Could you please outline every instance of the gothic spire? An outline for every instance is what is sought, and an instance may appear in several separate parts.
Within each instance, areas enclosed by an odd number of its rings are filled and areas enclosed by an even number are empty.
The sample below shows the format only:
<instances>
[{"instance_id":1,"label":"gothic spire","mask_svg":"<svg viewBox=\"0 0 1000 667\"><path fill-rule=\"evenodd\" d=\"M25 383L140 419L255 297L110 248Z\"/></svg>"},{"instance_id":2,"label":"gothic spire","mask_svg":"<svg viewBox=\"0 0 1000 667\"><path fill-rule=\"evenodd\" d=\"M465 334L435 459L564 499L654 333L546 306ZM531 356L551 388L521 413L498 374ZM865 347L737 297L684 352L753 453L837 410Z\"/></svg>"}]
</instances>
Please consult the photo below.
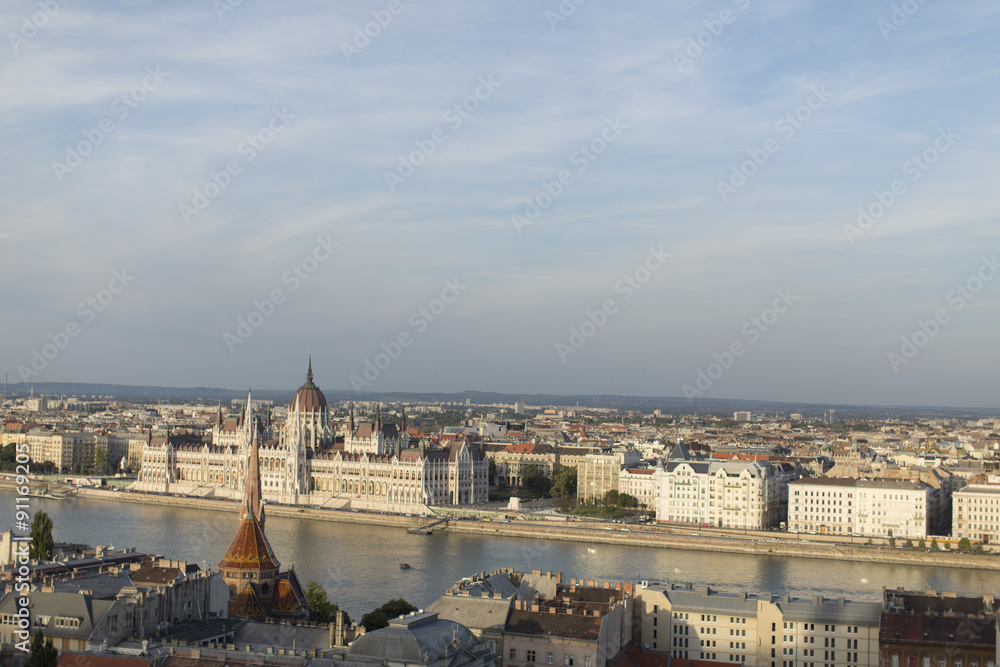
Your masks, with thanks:
<instances>
[{"instance_id":1,"label":"gothic spire","mask_svg":"<svg viewBox=\"0 0 1000 667\"><path fill-rule=\"evenodd\" d=\"M252 440L247 469L247 475L244 488L244 494L239 517L241 521L251 513L255 516L262 529L265 522L264 507L261 489L261 482L259 464L259 444L257 432L257 428L252 428Z\"/></svg>"},{"instance_id":2,"label":"gothic spire","mask_svg":"<svg viewBox=\"0 0 1000 667\"><path fill-rule=\"evenodd\" d=\"M313 383L313 375L311 363L311 352L309 355L308 369L307 374L306 383L309 384Z\"/></svg>"}]
</instances>

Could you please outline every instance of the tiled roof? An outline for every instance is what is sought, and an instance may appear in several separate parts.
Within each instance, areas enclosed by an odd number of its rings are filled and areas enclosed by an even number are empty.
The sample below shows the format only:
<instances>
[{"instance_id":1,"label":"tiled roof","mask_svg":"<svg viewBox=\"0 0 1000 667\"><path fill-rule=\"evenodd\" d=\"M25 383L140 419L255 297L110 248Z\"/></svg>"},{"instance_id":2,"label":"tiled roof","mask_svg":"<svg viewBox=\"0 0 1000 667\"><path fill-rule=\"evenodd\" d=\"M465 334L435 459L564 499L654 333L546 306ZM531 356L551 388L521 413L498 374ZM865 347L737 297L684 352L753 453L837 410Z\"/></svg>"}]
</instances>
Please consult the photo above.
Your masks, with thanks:
<instances>
[{"instance_id":1,"label":"tiled roof","mask_svg":"<svg viewBox=\"0 0 1000 667\"><path fill-rule=\"evenodd\" d=\"M268 569L277 569L280 565L271 548L254 514L250 512L241 522L238 531L231 544L218 564L219 569L228 568Z\"/></svg>"}]
</instances>

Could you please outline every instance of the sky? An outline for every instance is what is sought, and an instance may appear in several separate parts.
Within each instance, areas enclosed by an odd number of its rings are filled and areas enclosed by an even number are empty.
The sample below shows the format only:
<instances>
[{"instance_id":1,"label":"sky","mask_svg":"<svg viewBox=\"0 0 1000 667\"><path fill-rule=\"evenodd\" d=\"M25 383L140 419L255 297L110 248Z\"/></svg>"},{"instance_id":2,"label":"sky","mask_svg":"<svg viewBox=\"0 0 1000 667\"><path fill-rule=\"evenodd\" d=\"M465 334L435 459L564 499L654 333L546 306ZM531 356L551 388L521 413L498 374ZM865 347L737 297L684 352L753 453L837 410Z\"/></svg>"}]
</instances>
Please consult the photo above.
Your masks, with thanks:
<instances>
[{"instance_id":1,"label":"sky","mask_svg":"<svg viewBox=\"0 0 1000 667\"><path fill-rule=\"evenodd\" d=\"M159 386L291 389L302 383L310 353L320 388L376 391L625 394L855 404L996 407L1000 402L996 343L1000 320L997 159L1000 154L1000 7L995 2L714 0L710 2L598 2L594 0L301 2L12 0L0 8L0 276L5 287L0 332L0 363L10 382L100 382Z\"/></svg>"}]
</instances>

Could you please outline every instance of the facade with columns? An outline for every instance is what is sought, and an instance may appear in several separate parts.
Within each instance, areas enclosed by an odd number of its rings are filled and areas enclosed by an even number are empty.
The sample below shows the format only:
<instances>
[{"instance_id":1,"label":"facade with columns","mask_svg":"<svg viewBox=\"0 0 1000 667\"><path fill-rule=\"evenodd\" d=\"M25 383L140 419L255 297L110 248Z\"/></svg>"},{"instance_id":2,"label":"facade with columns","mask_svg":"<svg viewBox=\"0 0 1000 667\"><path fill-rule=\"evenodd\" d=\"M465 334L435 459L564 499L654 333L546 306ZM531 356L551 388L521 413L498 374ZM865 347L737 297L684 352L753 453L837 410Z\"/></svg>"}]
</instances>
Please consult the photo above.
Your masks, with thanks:
<instances>
[{"instance_id":1,"label":"facade with columns","mask_svg":"<svg viewBox=\"0 0 1000 667\"><path fill-rule=\"evenodd\" d=\"M480 503L488 500L488 463L481 449L463 439L438 448L410 441L404 411L401 426L383 422L377 409L373 420L356 423L353 410L341 443L330 423L326 398L313 382L311 360L306 380L293 397L285 421L279 425L255 419L250 394L241 415L223 419L221 409L212 430L212 444L171 444L170 437L148 438L134 490L208 497L243 498L251 445L257 439L262 496L267 502L340 508L346 507L401 512L423 511L428 505Z\"/></svg>"}]
</instances>

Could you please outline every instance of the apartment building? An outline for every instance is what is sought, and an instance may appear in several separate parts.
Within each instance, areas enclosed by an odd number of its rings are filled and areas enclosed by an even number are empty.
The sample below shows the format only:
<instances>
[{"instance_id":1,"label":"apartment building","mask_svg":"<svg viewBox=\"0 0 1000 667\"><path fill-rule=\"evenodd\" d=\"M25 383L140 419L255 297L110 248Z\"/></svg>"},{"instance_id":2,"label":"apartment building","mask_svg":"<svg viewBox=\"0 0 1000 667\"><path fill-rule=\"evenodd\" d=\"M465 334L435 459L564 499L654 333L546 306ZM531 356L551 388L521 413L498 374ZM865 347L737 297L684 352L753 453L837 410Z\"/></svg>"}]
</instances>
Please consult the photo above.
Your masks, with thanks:
<instances>
[{"instance_id":1,"label":"apartment building","mask_svg":"<svg viewBox=\"0 0 1000 667\"><path fill-rule=\"evenodd\" d=\"M656 518L657 522L678 523L749 529L768 529L776 527L784 518L780 512L783 490L796 473L772 466L766 461L683 461L669 460L655 472L656 494L655 498Z\"/></svg>"},{"instance_id":2,"label":"apartment building","mask_svg":"<svg viewBox=\"0 0 1000 667\"><path fill-rule=\"evenodd\" d=\"M957 539L966 538L988 544L1000 542L1000 483L988 483L984 484L971 484L953 493L952 512L952 536Z\"/></svg>"},{"instance_id":3,"label":"apartment building","mask_svg":"<svg viewBox=\"0 0 1000 667\"><path fill-rule=\"evenodd\" d=\"M637 591L640 643L645 651L666 653L674 660L706 660L755 667L875 667L878 663L878 641L881 604L817 598L808 599L722 592L688 583L645 583Z\"/></svg>"},{"instance_id":4,"label":"apartment building","mask_svg":"<svg viewBox=\"0 0 1000 667\"><path fill-rule=\"evenodd\" d=\"M923 539L929 534L940 493L923 482L904 480L867 480L821 477L799 479L789 484L788 528L793 531L814 533L890 537L905 539Z\"/></svg>"},{"instance_id":5,"label":"apartment building","mask_svg":"<svg viewBox=\"0 0 1000 667\"><path fill-rule=\"evenodd\" d=\"M582 502L591 500L600 501L609 490L620 491L621 471L624 466L636 466L639 461L639 454L636 450L628 449L617 451L608 451L587 454L578 468L578 499Z\"/></svg>"}]
</instances>

